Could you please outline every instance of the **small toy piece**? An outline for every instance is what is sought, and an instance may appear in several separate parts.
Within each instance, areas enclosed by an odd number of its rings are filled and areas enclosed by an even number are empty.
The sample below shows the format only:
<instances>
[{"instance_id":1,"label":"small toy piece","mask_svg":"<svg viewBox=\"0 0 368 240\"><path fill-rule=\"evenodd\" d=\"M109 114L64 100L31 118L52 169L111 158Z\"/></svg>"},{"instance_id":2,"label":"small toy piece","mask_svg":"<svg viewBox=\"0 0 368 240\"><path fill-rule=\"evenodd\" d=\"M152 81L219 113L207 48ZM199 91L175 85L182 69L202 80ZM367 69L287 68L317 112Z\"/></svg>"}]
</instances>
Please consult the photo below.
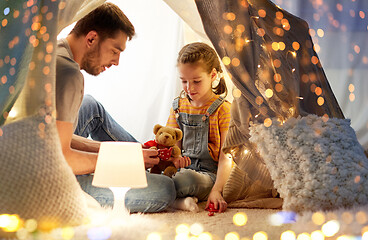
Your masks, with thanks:
<instances>
[{"instance_id":1,"label":"small toy piece","mask_svg":"<svg viewBox=\"0 0 368 240\"><path fill-rule=\"evenodd\" d=\"M154 149L158 149L158 157L160 158L160 162L156 165L150 169L150 173L163 174L171 178L177 171L176 167L172 161L170 161L170 157L177 157L181 155L181 149L175 144L182 139L183 134L181 130L176 128L161 126L160 124L156 124L153 131L155 135L155 139L144 143L144 147Z\"/></svg>"},{"instance_id":2,"label":"small toy piece","mask_svg":"<svg viewBox=\"0 0 368 240\"><path fill-rule=\"evenodd\" d=\"M209 211L208 216L214 216L214 213L219 211L220 210L216 209L215 210L214 203L211 202L207 208L205 210Z\"/></svg>"}]
</instances>

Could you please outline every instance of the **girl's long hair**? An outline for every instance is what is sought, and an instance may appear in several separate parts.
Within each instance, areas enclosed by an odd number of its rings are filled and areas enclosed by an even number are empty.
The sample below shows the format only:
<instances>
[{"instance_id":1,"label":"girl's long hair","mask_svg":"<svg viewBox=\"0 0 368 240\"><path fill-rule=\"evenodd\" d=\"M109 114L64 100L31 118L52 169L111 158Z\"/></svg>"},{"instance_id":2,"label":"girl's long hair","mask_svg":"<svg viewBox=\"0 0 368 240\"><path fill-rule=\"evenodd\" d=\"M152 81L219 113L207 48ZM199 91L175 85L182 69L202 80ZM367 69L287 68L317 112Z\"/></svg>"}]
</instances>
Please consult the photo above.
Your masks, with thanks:
<instances>
[{"instance_id":1,"label":"girl's long hair","mask_svg":"<svg viewBox=\"0 0 368 240\"><path fill-rule=\"evenodd\" d=\"M177 63L180 64L190 63L191 64L200 64L207 73L211 73L212 69L215 68L218 73L223 73L218 56L214 49L208 45L204 43L200 42L195 42L186 45L181 49L178 55ZM227 95L227 89L224 77L222 75L216 87L212 87L212 91L217 95L221 95L222 94ZM181 95L186 94L182 91ZM188 95L186 97L190 99Z\"/></svg>"}]
</instances>

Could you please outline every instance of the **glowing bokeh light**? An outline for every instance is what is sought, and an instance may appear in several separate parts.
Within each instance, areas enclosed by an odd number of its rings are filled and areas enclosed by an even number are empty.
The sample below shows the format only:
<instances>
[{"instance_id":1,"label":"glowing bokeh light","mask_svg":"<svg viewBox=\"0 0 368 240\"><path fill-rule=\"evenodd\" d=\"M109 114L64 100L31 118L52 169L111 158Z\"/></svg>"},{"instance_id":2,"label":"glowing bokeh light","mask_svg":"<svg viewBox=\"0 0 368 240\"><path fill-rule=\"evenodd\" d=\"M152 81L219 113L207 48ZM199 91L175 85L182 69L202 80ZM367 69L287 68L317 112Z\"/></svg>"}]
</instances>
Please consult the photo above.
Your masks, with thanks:
<instances>
[{"instance_id":1,"label":"glowing bokeh light","mask_svg":"<svg viewBox=\"0 0 368 240\"><path fill-rule=\"evenodd\" d=\"M10 10L9 6L8 8L7 6L4 10L4 14L5 16L9 14Z\"/></svg>"},{"instance_id":2,"label":"glowing bokeh light","mask_svg":"<svg viewBox=\"0 0 368 240\"><path fill-rule=\"evenodd\" d=\"M260 28L258 29L257 30L257 34L261 37L263 37L265 34L266 33L264 29Z\"/></svg>"},{"instance_id":3,"label":"glowing bokeh light","mask_svg":"<svg viewBox=\"0 0 368 240\"><path fill-rule=\"evenodd\" d=\"M260 231L256 233L253 235L253 240L268 240L268 236L266 232L262 231Z\"/></svg>"},{"instance_id":4,"label":"glowing bokeh light","mask_svg":"<svg viewBox=\"0 0 368 240\"><path fill-rule=\"evenodd\" d=\"M293 41L292 46L295 51L298 51L300 48L300 44L298 42L294 42Z\"/></svg>"},{"instance_id":5,"label":"glowing bokeh light","mask_svg":"<svg viewBox=\"0 0 368 240\"><path fill-rule=\"evenodd\" d=\"M316 87L314 92L315 92L316 95L319 96L322 94L322 88L318 87Z\"/></svg>"},{"instance_id":6,"label":"glowing bokeh light","mask_svg":"<svg viewBox=\"0 0 368 240\"><path fill-rule=\"evenodd\" d=\"M233 30L231 26L227 25L224 27L224 32L227 34L231 34Z\"/></svg>"},{"instance_id":7,"label":"glowing bokeh light","mask_svg":"<svg viewBox=\"0 0 368 240\"><path fill-rule=\"evenodd\" d=\"M255 100L256 104L260 105L263 104L263 100L264 101L262 97L258 96L257 96Z\"/></svg>"},{"instance_id":8,"label":"glowing bokeh light","mask_svg":"<svg viewBox=\"0 0 368 240\"><path fill-rule=\"evenodd\" d=\"M148 234L146 240L162 240L162 238L160 234L156 232L151 232L153 233Z\"/></svg>"},{"instance_id":9,"label":"glowing bokeh light","mask_svg":"<svg viewBox=\"0 0 368 240\"><path fill-rule=\"evenodd\" d=\"M354 218L353 214L352 214L349 212L343 212L341 216L341 219L347 224L351 224L354 220ZM354 180L355 183L359 183L360 180L360 176L356 176Z\"/></svg>"},{"instance_id":10,"label":"glowing bokeh light","mask_svg":"<svg viewBox=\"0 0 368 240\"><path fill-rule=\"evenodd\" d=\"M317 100L317 104L320 106L322 106L324 103L324 98L323 97L319 97Z\"/></svg>"},{"instance_id":11,"label":"glowing bokeh light","mask_svg":"<svg viewBox=\"0 0 368 240\"><path fill-rule=\"evenodd\" d=\"M111 229L107 227L98 227L96 228L92 228L88 230L87 235L89 239L90 240L106 240L110 238L112 234Z\"/></svg>"},{"instance_id":12,"label":"glowing bokeh light","mask_svg":"<svg viewBox=\"0 0 368 240\"><path fill-rule=\"evenodd\" d=\"M205 233L201 233L198 237L198 240L212 240L212 236L211 233L207 232L203 232Z\"/></svg>"},{"instance_id":13,"label":"glowing bokeh light","mask_svg":"<svg viewBox=\"0 0 368 240\"><path fill-rule=\"evenodd\" d=\"M317 57L315 56L314 55L311 59L311 62L315 65L317 65L319 61Z\"/></svg>"},{"instance_id":14,"label":"glowing bokeh light","mask_svg":"<svg viewBox=\"0 0 368 240\"><path fill-rule=\"evenodd\" d=\"M286 46L284 42L279 42L279 48L281 51L285 50Z\"/></svg>"},{"instance_id":15,"label":"glowing bokeh light","mask_svg":"<svg viewBox=\"0 0 368 240\"><path fill-rule=\"evenodd\" d=\"M317 31L317 35L322 38L323 36L324 38L324 34L325 34L323 29L318 29Z\"/></svg>"},{"instance_id":16,"label":"glowing bokeh light","mask_svg":"<svg viewBox=\"0 0 368 240\"><path fill-rule=\"evenodd\" d=\"M270 127L272 124L272 120L270 118L266 118L264 121L264 126L266 127Z\"/></svg>"},{"instance_id":17,"label":"glowing bokeh light","mask_svg":"<svg viewBox=\"0 0 368 240\"><path fill-rule=\"evenodd\" d=\"M24 240L29 239L29 233L26 229L22 228L20 229L16 232L16 234L17 240Z\"/></svg>"},{"instance_id":18,"label":"glowing bokeh light","mask_svg":"<svg viewBox=\"0 0 368 240\"><path fill-rule=\"evenodd\" d=\"M311 240L311 238L310 234L306 233L302 233L297 236L297 240Z\"/></svg>"},{"instance_id":19,"label":"glowing bokeh light","mask_svg":"<svg viewBox=\"0 0 368 240\"><path fill-rule=\"evenodd\" d=\"M276 93L277 92L281 92L283 89L283 85L279 83L278 82L275 86Z\"/></svg>"},{"instance_id":20,"label":"glowing bokeh light","mask_svg":"<svg viewBox=\"0 0 368 240\"><path fill-rule=\"evenodd\" d=\"M195 223L191 225L190 228L190 233L197 236L201 234L203 232L203 228L202 224L198 223Z\"/></svg>"},{"instance_id":21,"label":"glowing bokeh light","mask_svg":"<svg viewBox=\"0 0 368 240\"><path fill-rule=\"evenodd\" d=\"M189 240L190 238L191 237L187 234L183 234L182 232L182 234L178 234L175 236L175 240Z\"/></svg>"},{"instance_id":22,"label":"glowing bokeh light","mask_svg":"<svg viewBox=\"0 0 368 240\"><path fill-rule=\"evenodd\" d=\"M318 230L314 231L311 233L311 239L314 240L324 240L325 238L325 237L322 231Z\"/></svg>"},{"instance_id":23,"label":"glowing bokeh light","mask_svg":"<svg viewBox=\"0 0 368 240\"><path fill-rule=\"evenodd\" d=\"M229 65L231 63L231 59L228 57L224 57L222 60L223 64L225 65Z\"/></svg>"},{"instance_id":24,"label":"glowing bokeh light","mask_svg":"<svg viewBox=\"0 0 368 240\"><path fill-rule=\"evenodd\" d=\"M242 212L241 212L234 214L233 219L234 224L238 226L244 226L247 222L248 219L246 214Z\"/></svg>"},{"instance_id":25,"label":"glowing bokeh light","mask_svg":"<svg viewBox=\"0 0 368 240\"><path fill-rule=\"evenodd\" d=\"M361 240L368 240L368 231L364 232L363 231L362 238Z\"/></svg>"},{"instance_id":26,"label":"glowing bokeh light","mask_svg":"<svg viewBox=\"0 0 368 240\"><path fill-rule=\"evenodd\" d=\"M296 240L296 235L293 231L289 230L284 232L281 234L280 240Z\"/></svg>"},{"instance_id":27,"label":"glowing bokeh light","mask_svg":"<svg viewBox=\"0 0 368 240\"><path fill-rule=\"evenodd\" d=\"M354 84L349 84L348 88L349 90L349 92L354 92L355 91L355 87Z\"/></svg>"},{"instance_id":28,"label":"glowing bokeh light","mask_svg":"<svg viewBox=\"0 0 368 240\"><path fill-rule=\"evenodd\" d=\"M10 224L10 215L8 214L3 214L1 215L0 216L0 228L4 228Z\"/></svg>"},{"instance_id":29,"label":"glowing bokeh light","mask_svg":"<svg viewBox=\"0 0 368 240\"><path fill-rule=\"evenodd\" d=\"M276 68L280 68L282 64L280 60L279 59L275 59L273 62L273 63Z\"/></svg>"},{"instance_id":30,"label":"glowing bokeh light","mask_svg":"<svg viewBox=\"0 0 368 240\"><path fill-rule=\"evenodd\" d=\"M233 96L234 98L238 98L241 97L241 91L239 89L235 88L233 91Z\"/></svg>"},{"instance_id":31,"label":"glowing bokeh light","mask_svg":"<svg viewBox=\"0 0 368 240\"><path fill-rule=\"evenodd\" d=\"M359 14L360 18L364 19L365 17L365 13L363 11L359 11Z\"/></svg>"},{"instance_id":32,"label":"glowing bokeh light","mask_svg":"<svg viewBox=\"0 0 368 240\"><path fill-rule=\"evenodd\" d=\"M67 227L62 229L61 236L64 238L62 239L69 240L73 238L75 233L73 228L71 227Z\"/></svg>"},{"instance_id":33,"label":"glowing bokeh light","mask_svg":"<svg viewBox=\"0 0 368 240\"><path fill-rule=\"evenodd\" d=\"M276 19L280 20L283 19L284 16L282 12L281 11L277 11L279 12L276 12Z\"/></svg>"},{"instance_id":34,"label":"glowing bokeh light","mask_svg":"<svg viewBox=\"0 0 368 240\"><path fill-rule=\"evenodd\" d=\"M353 240L357 239L357 238L344 235L337 237L336 240Z\"/></svg>"},{"instance_id":35,"label":"glowing bokeh light","mask_svg":"<svg viewBox=\"0 0 368 240\"><path fill-rule=\"evenodd\" d=\"M240 238L239 234L236 232L230 232L226 234L224 240L239 240Z\"/></svg>"},{"instance_id":36,"label":"glowing bokeh light","mask_svg":"<svg viewBox=\"0 0 368 240\"><path fill-rule=\"evenodd\" d=\"M333 236L339 231L340 227L340 223L336 220L332 220L330 221L329 221L324 224L323 224L321 229L324 235L328 237L332 237Z\"/></svg>"},{"instance_id":37,"label":"glowing bokeh light","mask_svg":"<svg viewBox=\"0 0 368 240\"><path fill-rule=\"evenodd\" d=\"M276 82L280 82L282 78L280 74L276 73L275 75L274 73L274 81Z\"/></svg>"},{"instance_id":38,"label":"glowing bokeh light","mask_svg":"<svg viewBox=\"0 0 368 240\"><path fill-rule=\"evenodd\" d=\"M0 226L3 230L5 232L16 232L21 226L21 222L20 218L16 215L12 215L4 214L0 216Z\"/></svg>"},{"instance_id":39,"label":"glowing bokeh light","mask_svg":"<svg viewBox=\"0 0 368 240\"><path fill-rule=\"evenodd\" d=\"M283 219L281 215L277 214L272 214L269 219L271 225L276 226L281 226L283 223Z\"/></svg>"},{"instance_id":40,"label":"glowing bokeh light","mask_svg":"<svg viewBox=\"0 0 368 240\"><path fill-rule=\"evenodd\" d=\"M265 95L267 98L271 98L273 95L274 94L272 89L268 89L265 91Z\"/></svg>"},{"instance_id":41,"label":"glowing bokeh light","mask_svg":"<svg viewBox=\"0 0 368 240\"><path fill-rule=\"evenodd\" d=\"M355 217L357 222L362 225L366 223L367 221L367 214L365 213L366 212L361 211L357 212Z\"/></svg>"},{"instance_id":42,"label":"glowing bokeh light","mask_svg":"<svg viewBox=\"0 0 368 240\"><path fill-rule=\"evenodd\" d=\"M237 67L238 66L240 65L240 60L237 58L233 58L231 62L233 66Z\"/></svg>"},{"instance_id":43,"label":"glowing bokeh light","mask_svg":"<svg viewBox=\"0 0 368 240\"><path fill-rule=\"evenodd\" d=\"M295 222L296 220L296 213L288 211L283 211L273 214L269 217L269 221L271 225L276 226L280 226L284 224L291 223Z\"/></svg>"},{"instance_id":44,"label":"glowing bokeh light","mask_svg":"<svg viewBox=\"0 0 368 240\"><path fill-rule=\"evenodd\" d=\"M349 96L349 100L350 102L354 102L355 100L355 94L354 93L350 93Z\"/></svg>"}]
</instances>

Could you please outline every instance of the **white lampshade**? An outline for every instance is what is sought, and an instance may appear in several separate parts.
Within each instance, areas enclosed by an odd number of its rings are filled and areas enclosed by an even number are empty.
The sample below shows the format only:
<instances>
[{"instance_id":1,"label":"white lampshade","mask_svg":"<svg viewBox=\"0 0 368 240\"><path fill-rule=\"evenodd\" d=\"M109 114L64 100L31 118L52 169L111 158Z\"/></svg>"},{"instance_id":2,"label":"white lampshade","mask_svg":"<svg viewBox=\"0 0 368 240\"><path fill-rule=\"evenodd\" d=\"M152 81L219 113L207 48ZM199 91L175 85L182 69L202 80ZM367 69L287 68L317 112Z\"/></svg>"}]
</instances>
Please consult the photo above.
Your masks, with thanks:
<instances>
[{"instance_id":1,"label":"white lampshade","mask_svg":"<svg viewBox=\"0 0 368 240\"><path fill-rule=\"evenodd\" d=\"M119 187L142 188L147 186L147 182L143 158L142 147L140 143L130 142L102 142L100 148L93 180L92 185L100 187Z\"/></svg>"}]
</instances>

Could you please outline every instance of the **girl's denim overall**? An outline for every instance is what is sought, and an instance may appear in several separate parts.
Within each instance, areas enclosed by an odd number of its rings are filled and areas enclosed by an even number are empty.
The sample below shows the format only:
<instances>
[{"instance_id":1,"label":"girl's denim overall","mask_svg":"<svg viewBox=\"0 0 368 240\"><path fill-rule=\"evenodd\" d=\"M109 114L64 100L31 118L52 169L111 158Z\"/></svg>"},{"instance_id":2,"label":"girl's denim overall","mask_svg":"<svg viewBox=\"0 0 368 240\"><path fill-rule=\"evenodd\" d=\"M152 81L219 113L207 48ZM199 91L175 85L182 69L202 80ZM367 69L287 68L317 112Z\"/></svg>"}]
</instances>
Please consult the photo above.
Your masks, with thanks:
<instances>
[{"instance_id":1,"label":"girl's denim overall","mask_svg":"<svg viewBox=\"0 0 368 240\"><path fill-rule=\"evenodd\" d=\"M200 200L205 200L210 192L216 179L217 163L211 156L208 149L209 127L209 116L214 113L217 109L225 100L221 97L212 103L212 104L207 110L206 114L203 115L199 114L190 114L179 112L179 98L176 98L173 103L173 109L176 115L177 122L180 128L183 132L182 147L182 155L190 157L191 161L190 165L184 169L182 169L175 175L174 180L177 192L177 197L195 196Z\"/></svg>"}]
</instances>

